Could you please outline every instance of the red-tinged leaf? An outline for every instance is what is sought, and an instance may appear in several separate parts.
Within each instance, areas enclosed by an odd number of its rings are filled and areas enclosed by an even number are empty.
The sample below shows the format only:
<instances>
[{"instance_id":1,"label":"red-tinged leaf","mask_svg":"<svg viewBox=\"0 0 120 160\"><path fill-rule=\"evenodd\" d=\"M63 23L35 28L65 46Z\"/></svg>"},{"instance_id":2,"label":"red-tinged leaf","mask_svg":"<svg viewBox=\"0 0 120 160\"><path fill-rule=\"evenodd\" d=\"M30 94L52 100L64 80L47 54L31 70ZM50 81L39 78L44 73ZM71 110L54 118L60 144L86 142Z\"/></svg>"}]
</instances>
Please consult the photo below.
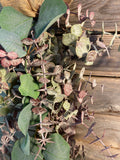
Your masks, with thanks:
<instances>
[{"instance_id":1,"label":"red-tinged leaf","mask_svg":"<svg viewBox=\"0 0 120 160\"><path fill-rule=\"evenodd\" d=\"M89 17L91 21L94 19L94 12L90 12L90 13Z\"/></svg>"},{"instance_id":2,"label":"red-tinged leaf","mask_svg":"<svg viewBox=\"0 0 120 160\"><path fill-rule=\"evenodd\" d=\"M86 13L86 17L89 17L89 13L88 12L89 10L87 8Z\"/></svg>"},{"instance_id":3,"label":"red-tinged leaf","mask_svg":"<svg viewBox=\"0 0 120 160\"><path fill-rule=\"evenodd\" d=\"M83 90L81 91L80 91L78 95L79 97L79 98L83 99L86 95L87 97L87 92Z\"/></svg>"},{"instance_id":4,"label":"red-tinged leaf","mask_svg":"<svg viewBox=\"0 0 120 160\"><path fill-rule=\"evenodd\" d=\"M40 100L39 99L35 99L31 98L30 101L30 102L32 105L33 106L38 106L40 102Z\"/></svg>"},{"instance_id":5,"label":"red-tinged leaf","mask_svg":"<svg viewBox=\"0 0 120 160\"><path fill-rule=\"evenodd\" d=\"M23 44L27 45L31 45L35 42L30 38L24 38L22 41Z\"/></svg>"},{"instance_id":6,"label":"red-tinged leaf","mask_svg":"<svg viewBox=\"0 0 120 160\"><path fill-rule=\"evenodd\" d=\"M80 4L78 4L78 20L80 21L81 12L82 8L82 5Z\"/></svg>"},{"instance_id":7,"label":"red-tinged leaf","mask_svg":"<svg viewBox=\"0 0 120 160\"><path fill-rule=\"evenodd\" d=\"M9 88L8 84L6 82L2 82L2 89L8 90Z\"/></svg>"},{"instance_id":8,"label":"red-tinged leaf","mask_svg":"<svg viewBox=\"0 0 120 160\"><path fill-rule=\"evenodd\" d=\"M45 44L37 50L36 53L40 53L41 54L48 48L48 44Z\"/></svg>"},{"instance_id":9,"label":"red-tinged leaf","mask_svg":"<svg viewBox=\"0 0 120 160\"><path fill-rule=\"evenodd\" d=\"M6 56L6 52L4 50L0 50L0 58L2 58Z\"/></svg>"},{"instance_id":10,"label":"red-tinged leaf","mask_svg":"<svg viewBox=\"0 0 120 160\"><path fill-rule=\"evenodd\" d=\"M66 83L64 86L63 91L64 89L64 93L67 97L68 96L72 93L73 89L71 83Z\"/></svg>"},{"instance_id":11,"label":"red-tinged leaf","mask_svg":"<svg viewBox=\"0 0 120 160\"><path fill-rule=\"evenodd\" d=\"M5 58L4 57L1 61L1 63L2 67L3 67L7 68L11 66L11 61Z\"/></svg>"},{"instance_id":12,"label":"red-tinged leaf","mask_svg":"<svg viewBox=\"0 0 120 160\"><path fill-rule=\"evenodd\" d=\"M44 64L45 66L48 62L44 60L35 59L34 61L33 59L33 63L32 61L31 66L38 67Z\"/></svg>"},{"instance_id":13,"label":"red-tinged leaf","mask_svg":"<svg viewBox=\"0 0 120 160\"><path fill-rule=\"evenodd\" d=\"M47 111L45 108L40 107L36 107L32 109L32 111L33 113L38 115L43 114Z\"/></svg>"},{"instance_id":14,"label":"red-tinged leaf","mask_svg":"<svg viewBox=\"0 0 120 160\"><path fill-rule=\"evenodd\" d=\"M7 55L8 58L13 60L14 59L18 58L18 56L16 52L8 52Z\"/></svg>"},{"instance_id":15,"label":"red-tinged leaf","mask_svg":"<svg viewBox=\"0 0 120 160\"><path fill-rule=\"evenodd\" d=\"M11 64L12 66L16 66L20 64L21 62L22 64L22 59L13 59L15 60L11 60Z\"/></svg>"},{"instance_id":16,"label":"red-tinged leaf","mask_svg":"<svg viewBox=\"0 0 120 160\"><path fill-rule=\"evenodd\" d=\"M39 82L43 83L44 84L45 84L50 82L51 81L46 78L42 77L39 79Z\"/></svg>"},{"instance_id":17,"label":"red-tinged leaf","mask_svg":"<svg viewBox=\"0 0 120 160\"><path fill-rule=\"evenodd\" d=\"M63 67L60 65L56 65L54 71L54 73L59 74L61 74L62 70L63 72Z\"/></svg>"},{"instance_id":18,"label":"red-tinged leaf","mask_svg":"<svg viewBox=\"0 0 120 160\"><path fill-rule=\"evenodd\" d=\"M67 13L66 11L67 15L67 17L65 21L65 25L66 27L70 27L71 26L69 22L70 16L70 9L67 9Z\"/></svg>"}]
</instances>

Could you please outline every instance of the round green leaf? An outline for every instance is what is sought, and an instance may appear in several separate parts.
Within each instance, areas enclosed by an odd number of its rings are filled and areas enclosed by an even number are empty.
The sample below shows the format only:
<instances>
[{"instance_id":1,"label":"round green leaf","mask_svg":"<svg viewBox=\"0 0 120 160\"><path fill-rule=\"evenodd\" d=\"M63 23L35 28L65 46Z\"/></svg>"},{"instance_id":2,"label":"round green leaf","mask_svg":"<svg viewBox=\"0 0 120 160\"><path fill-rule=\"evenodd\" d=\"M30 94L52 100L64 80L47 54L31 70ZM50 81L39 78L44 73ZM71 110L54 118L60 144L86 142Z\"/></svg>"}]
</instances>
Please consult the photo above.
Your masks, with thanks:
<instances>
[{"instance_id":1,"label":"round green leaf","mask_svg":"<svg viewBox=\"0 0 120 160\"><path fill-rule=\"evenodd\" d=\"M14 160L34 160L39 149L39 146L38 148L36 144L35 144L33 139L31 139L30 148L30 152L31 150L30 155L25 155L23 151L21 150L20 145L23 138L15 142L14 147L13 145L13 149L11 155L11 159ZM43 157L41 153L40 153L37 159L35 160L43 160Z\"/></svg>"},{"instance_id":2,"label":"round green leaf","mask_svg":"<svg viewBox=\"0 0 120 160\"><path fill-rule=\"evenodd\" d=\"M89 51L91 46L89 38L88 38L84 36L83 37L82 36L78 42L77 40L76 49L76 55L80 58L84 57L88 52Z\"/></svg>"},{"instance_id":3,"label":"round green leaf","mask_svg":"<svg viewBox=\"0 0 120 160\"><path fill-rule=\"evenodd\" d=\"M62 41L62 42L65 46L69 46L70 45L77 40L77 36L73 35L75 34L68 33L67 34L63 34Z\"/></svg>"},{"instance_id":4,"label":"round green leaf","mask_svg":"<svg viewBox=\"0 0 120 160\"><path fill-rule=\"evenodd\" d=\"M20 84L19 90L21 94L21 95L26 96L33 97L31 98L37 99L39 95L39 92L37 90L39 89L39 85L34 81L33 77L29 74L23 74L25 75L21 75L20 78L21 86Z\"/></svg>"},{"instance_id":5,"label":"round green leaf","mask_svg":"<svg viewBox=\"0 0 120 160\"><path fill-rule=\"evenodd\" d=\"M70 104L67 99L63 104L63 109L64 107L65 111L68 111L70 108Z\"/></svg>"},{"instance_id":6,"label":"round green leaf","mask_svg":"<svg viewBox=\"0 0 120 160\"><path fill-rule=\"evenodd\" d=\"M43 155L45 160L69 160L70 158L70 147L69 145L60 134L56 133L55 134L51 134L49 138L51 138L51 141L55 142L53 143L47 143L46 148L46 149L47 150L43 151Z\"/></svg>"},{"instance_id":7,"label":"round green leaf","mask_svg":"<svg viewBox=\"0 0 120 160\"><path fill-rule=\"evenodd\" d=\"M71 33L78 37L80 37L82 34L82 29L80 24L76 24L72 26L71 29Z\"/></svg>"},{"instance_id":8,"label":"round green leaf","mask_svg":"<svg viewBox=\"0 0 120 160\"><path fill-rule=\"evenodd\" d=\"M31 103L30 105L29 103L20 113L18 120L18 126L19 128L26 137L28 130L31 117L32 113L31 109L32 107Z\"/></svg>"}]
</instances>

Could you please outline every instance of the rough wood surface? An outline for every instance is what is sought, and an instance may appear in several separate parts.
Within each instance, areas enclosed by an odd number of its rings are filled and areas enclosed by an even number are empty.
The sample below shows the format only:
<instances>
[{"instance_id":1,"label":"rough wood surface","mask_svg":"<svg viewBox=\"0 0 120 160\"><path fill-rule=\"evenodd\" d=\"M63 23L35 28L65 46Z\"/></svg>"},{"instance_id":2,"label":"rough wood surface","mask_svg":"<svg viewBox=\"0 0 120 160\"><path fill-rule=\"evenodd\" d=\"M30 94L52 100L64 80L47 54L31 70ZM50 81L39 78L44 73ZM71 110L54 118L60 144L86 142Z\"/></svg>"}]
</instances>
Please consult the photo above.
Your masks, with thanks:
<instances>
[{"instance_id":1,"label":"rough wood surface","mask_svg":"<svg viewBox=\"0 0 120 160\"><path fill-rule=\"evenodd\" d=\"M96 124L94 127L93 131L100 137L105 133L104 138L102 139L106 146L112 146L110 150L112 154L112 155L117 154L119 154L118 157L115 158L115 160L120 160L120 117L113 116L111 115L99 114L95 114L95 118ZM76 128L77 133L75 137L75 138L77 142L80 146L84 145L85 149L86 160L106 160L111 159L106 156L110 156L109 155L107 151L101 152L99 151L102 149L104 149L100 142L92 143L94 144L88 144L91 142L96 139L92 134L87 138L84 138L87 132L87 130L84 126L80 125L77 125ZM93 123L91 121L87 121L86 124L88 124L89 126Z\"/></svg>"},{"instance_id":2,"label":"rough wood surface","mask_svg":"<svg viewBox=\"0 0 120 160\"><path fill-rule=\"evenodd\" d=\"M85 123L89 126L91 125L94 120L96 123L94 130L97 135L101 137L102 136L104 131L105 131L105 135L103 139L103 141L107 146L112 145L112 146L111 150L112 154L120 154L120 88L119 90L120 82L120 78L116 78L96 77L92 77L91 80L96 79L98 86L92 90L90 89L89 84L87 88L88 90L88 94L93 96L94 103L92 105L89 100L88 103L88 109L90 113L94 113L94 117L96 118L92 121L85 120ZM76 125L76 130L77 134L76 134L75 138L78 144L83 145L84 145L87 158L85 159L90 160L105 160L109 159L107 157L108 153L106 151L100 154L100 150L104 148L103 147L99 142L89 145L91 144L88 144L96 138L92 135L86 139L83 137L87 134L87 130L84 126L80 125ZM101 85L101 84L104 85L104 91L102 94ZM120 156L117 157L116 160L120 160ZM88 78L86 75L85 77L86 81Z\"/></svg>"},{"instance_id":3,"label":"rough wood surface","mask_svg":"<svg viewBox=\"0 0 120 160\"><path fill-rule=\"evenodd\" d=\"M93 65L91 66L86 66L79 60L78 59L76 60L77 64L77 72L79 72L82 67L85 66L86 69L86 70L85 74L88 75L92 72L92 75L101 76L118 77L120 77L120 51L118 51L120 43L120 38L116 38L114 42L114 46L113 44L112 49L108 50L110 51L110 57L111 55L110 59L105 52L102 56L98 56ZM113 36L111 35L104 35L103 40L106 45L107 46L108 46ZM95 38L99 37L98 35L94 35L93 38Z\"/></svg>"},{"instance_id":4,"label":"rough wood surface","mask_svg":"<svg viewBox=\"0 0 120 160\"><path fill-rule=\"evenodd\" d=\"M82 0L73 0L72 4L71 5L71 11L77 13L77 6L80 2L82 5L82 10L83 8L82 12L85 13L86 9L89 9L89 11L93 11L95 12L95 16L96 24L94 28L94 30L99 30L100 32L101 28L102 21L106 22L105 23L105 29L108 31L114 31L115 29L115 23L119 24L118 25L118 29L120 32L120 1L118 0L88 0L90 1ZM78 22L77 17L76 15L71 15L71 22L74 23ZM90 27L90 24L88 23L85 24L87 25L85 26Z\"/></svg>"},{"instance_id":5,"label":"rough wood surface","mask_svg":"<svg viewBox=\"0 0 120 160\"><path fill-rule=\"evenodd\" d=\"M93 90L91 89L90 88L88 84L88 90L90 95L93 95L94 104L89 103L88 107L90 112L92 112L102 114L116 115L117 117L120 116L120 86L119 88L120 84L120 78L113 78L97 77L92 77L91 80L92 82L94 78L95 80L96 78L97 85ZM104 89L102 94L102 92L101 85L104 85ZM88 79L88 77L87 77L84 79Z\"/></svg>"}]
</instances>

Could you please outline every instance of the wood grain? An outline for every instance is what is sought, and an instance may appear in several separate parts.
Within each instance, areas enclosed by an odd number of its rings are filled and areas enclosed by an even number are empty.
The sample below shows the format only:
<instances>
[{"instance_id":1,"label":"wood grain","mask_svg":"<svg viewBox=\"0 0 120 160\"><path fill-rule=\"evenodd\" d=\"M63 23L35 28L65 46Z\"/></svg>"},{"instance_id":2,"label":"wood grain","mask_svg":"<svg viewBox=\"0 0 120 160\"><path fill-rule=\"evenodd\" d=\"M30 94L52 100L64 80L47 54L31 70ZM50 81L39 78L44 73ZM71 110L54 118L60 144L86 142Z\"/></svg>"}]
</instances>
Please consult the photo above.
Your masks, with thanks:
<instances>
[{"instance_id":1,"label":"wood grain","mask_svg":"<svg viewBox=\"0 0 120 160\"><path fill-rule=\"evenodd\" d=\"M98 77L92 77L91 80L92 83L93 79L97 79L96 80L98 86L96 86L93 90L91 90L89 84L87 89L89 94L89 95L93 95L94 104L93 105L90 103L88 104L89 112L92 112L101 114L116 115L118 117L120 114L120 87L119 89L120 83L120 78L114 78ZM102 94L102 92L101 85L104 85L104 89ZM85 77L86 81L88 78L89 77Z\"/></svg>"},{"instance_id":2,"label":"wood grain","mask_svg":"<svg viewBox=\"0 0 120 160\"><path fill-rule=\"evenodd\" d=\"M80 2L82 5L82 13L85 14L85 12L88 8L90 10L88 11L93 11L95 12L95 16L96 24L94 27L94 31L95 30L101 31L101 25L103 20L105 23L105 27L106 31L114 31L115 29L115 23L117 23L119 32L120 30L120 1L118 0L88 0L90 1L82 0L73 0L73 3L71 5L71 11L77 13L77 6ZM75 24L77 22L78 24L77 16L72 14L71 17L71 23ZM86 27L90 28L90 24L88 21L86 24Z\"/></svg>"},{"instance_id":3,"label":"wood grain","mask_svg":"<svg viewBox=\"0 0 120 160\"><path fill-rule=\"evenodd\" d=\"M83 62L77 59L78 60L75 60L77 64L77 72L80 72L80 69L84 66L86 69L85 75L90 75L91 71L92 73L92 75L97 76L103 76L116 77L120 77L120 51L118 51L120 43L120 38L116 38L118 39L115 39L114 44L112 47L113 48L109 50L110 52L110 59L107 55L107 53L105 53L101 56L97 56L97 58L92 66L86 66L85 67L84 62ZM103 41L106 45L107 46L108 46L113 36L111 35L104 35L103 40ZM95 35L92 37L96 38L100 36L99 35Z\"/></svg>"},{"instance_id":4,"label":"wood grain","mask_svg":"<svg viewBox=\"0 0 120 160\"><path fill-rule=\"evenodd\" d=\"M112 145L110 146L112 146L110 150L112 154L112 155L117 154L119 154L118 157L115 158L115 160L119 160L120 158L120 117L112 116L113 115L108 115L102 114L104 115L99 114L95 114L95 120L96 124L93 129L97 136L101 137L105 131L105 134L103 139L102 139L106 146ZM77 125L76 128L77 133L75 137L75 138L77 142L80 146L84 145L85 149L86 159L89 160L106 160L110 159L106 156L110 155L106 152L108 151L100 152L100 150L104 148L101 144L102 143L98 142L91 144L89 143L91 142L96 139L95 138L92 134L87 138L84 138L87 132L87 130L84 126L80 125ZM88 126L90 126L93 122L86 120L88 121L85 121Z\"/></svg>"},{"instance_id":5,"label":"wood grain","mask_svg":"<svg viewBox=\"0 0 120 160\"><path fill-rule=\"evenodd\" d=\"M94 104L91 104L89 99L88 104L88 109L89 113L93 113L94 111L94 115L95 119L91 121L87 120L84 121L89 127L95 120L96 124L94 128L95 133L100 137L102 136L104 131L105 131L105 135L103 139L103 141L107 146L112 145L112 148L110 149L112 154L120 154L120 88L119 90L120 82L120 78L98 77L92 77L91 80L96 79L98 86L92 90L91 90L89 84L87 88L88 92L88 95L93 95ZM101 149L103 149L103 146L98 142L95 143L90 145L89 143L93 141L96 138L92 135L86 139L83 137L87 134L87 130L84 126L80 125L76 125L76 130L77 134L76 134L75 138L78 144L83 145L84 145L85 149L86 157L87 160L107 160L107 156L108 154L106 151L101 153L100 152ZM102 94L101 85L101 84L104 85L104 91ZM120 156L117 157L116 160L120 160ZM83 77L87 80L88 80L88 76Z\"/></svg>"}]
</instances>

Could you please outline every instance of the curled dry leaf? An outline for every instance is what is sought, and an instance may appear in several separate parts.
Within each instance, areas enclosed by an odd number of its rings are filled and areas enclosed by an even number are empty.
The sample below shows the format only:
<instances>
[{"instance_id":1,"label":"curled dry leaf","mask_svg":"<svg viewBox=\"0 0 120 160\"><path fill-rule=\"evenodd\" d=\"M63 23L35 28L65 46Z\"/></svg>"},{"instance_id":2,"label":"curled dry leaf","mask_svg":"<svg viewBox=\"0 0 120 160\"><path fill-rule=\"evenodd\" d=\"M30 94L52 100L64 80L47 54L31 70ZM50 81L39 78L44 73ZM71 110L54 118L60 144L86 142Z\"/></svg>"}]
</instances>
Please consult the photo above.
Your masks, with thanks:
<instances>
[{"instance_id":1,"label":"curled dry leaf","mask_svg":"<svg viewBox=\"0 0 120 160\"><path fill-rule=\"evenodd\" d=\"M33 63L32 61L31 66L38 67L44 64L45 66L48 62L44 60L35 59L34 61L33 59Z\"/></svg>"},{"instance_id":2,"label":"curled dry leaf","mask_svg":"<svg viewBox=\"0 0 120 160\"><path fill-rule=\"evenodd\" d=\"M68 96L73 92L72 84L70 83L66 83L64 86L63 91L64 89L64 93L67 97Z\"/></svg>"},{"instance_id":3,"label":"curled dry leaf","mask_svg":"<svg viewBox=\"0 0 120 160\"><path fill-rule=\"evenodd\" d=\"M27 45L31 45L35 42L30 38L24 38L22 41L23 44Z\"/></svg>"},{"instance_id":4,"label":"curled dry leaf","mask_svg":"<svg viewBox=\"0 0 120 160\"><path fill-rule=\"evenodd\" d=\"M86 59L86 61L85 65L93 65L94 61L95 61L97 56L97 52L94 50L92 50L88 52Z\"/></svg>"},{"instance_id":5,"label":"curled dry leaf","mask_svg":"<svg viewBox=\"0 0 120 160\"><path fill-rule=\"evenodd\" d=\"M18 58L18 56L16 52L8 52L7 55L8 58L13 60L14 59Z\"/></svg>"},{"instance_id":6,"label":"curled dry leaf","mask_svg":"<svg viewBox=\"0 0 120 160\"><path fill-rule=\"evenodd\" d=\"M6 56L6 52L4 50L0 50L0 58L2 58Z\"/></svg>"},{"instance_id":7,"label":"curled dry leaf","mask_svg":"<svg viewBox=\"0 0 120 160\"><path fill-rule=\"evenodd\" d=\"M5 58L4 57L1 61L1 63L2 67L3 67L7 68L11 66L11 61Z\"/></svg>"},{"instance_id":8,"label":"curled dry leaf","mask_svg":"<svg viewBox=\"0 0 120 160\"><path fill-rule=\"evenodd\" d=\"M80 91L77 98L80 104L81 103L82 103L84 98L87 94L87 92L83 90L81 91Z\"/></svg>"},{"instance_id":9,"label":"curled dry leaf","mask_svg":"<svg viewBox=\"0 0 120 160\"><path fill-rule=\"evenodd\" d=\"M38 106L40 102L40 100L39 99L35 99L31 98L30 101L30 102L32 105L33 106Z\"/></svg>"},{"instance_id":10,"label":"curled dry leaf","mask_svg":"<svg viewBox=\"0 0 120 160\"><path fill-rule=\"evenodd\" d=\"M66 71L64 71L64 75L65 79L69 80L70 78L70 72Z\"/></svg>"},{"instance_id":11,"label":"curled dry leaf","mask_svg":"<svg viewBox=\"0 0 120 160\"><path fill-rule=\"evenodd\" d=\"M44 114L47 110L44 108L40 107L36 107L32 109L32 112L35 114L39 115L42 114L40 115Z\"/></svg>"},{"instance_id":12,"label":"curled dry leaf","mask_svg":"<svg viewBox=\"0 0 120 160\"><path fill-rule=\"evenodd\" d=\"M89 17L91 21L94 19L94 12L90 12L90 13Z\"/></svg>"},{"instance_id":13,"label":"curled dry leaf","mask_svg":"<svg viewBox=\"0 0 120 160\"><path fill-rule=\"evenodd\" d=\"M63 67L60 65L56 65L54 71L54 73L59 74L61 74L62 70L63 72Z\"/></svg>"},{"instance_id":14,"label":"curled dry leaf","mask_svg":"<svg viewBox=\"0 0 120 160\"><path fill-rule=\"evenodd\" d=\"M50 82L50 80L46 79L48 78L42 77L39 79L39 82L43 83L44 84L45 84Z\"/></svg>"}]
</instances>

